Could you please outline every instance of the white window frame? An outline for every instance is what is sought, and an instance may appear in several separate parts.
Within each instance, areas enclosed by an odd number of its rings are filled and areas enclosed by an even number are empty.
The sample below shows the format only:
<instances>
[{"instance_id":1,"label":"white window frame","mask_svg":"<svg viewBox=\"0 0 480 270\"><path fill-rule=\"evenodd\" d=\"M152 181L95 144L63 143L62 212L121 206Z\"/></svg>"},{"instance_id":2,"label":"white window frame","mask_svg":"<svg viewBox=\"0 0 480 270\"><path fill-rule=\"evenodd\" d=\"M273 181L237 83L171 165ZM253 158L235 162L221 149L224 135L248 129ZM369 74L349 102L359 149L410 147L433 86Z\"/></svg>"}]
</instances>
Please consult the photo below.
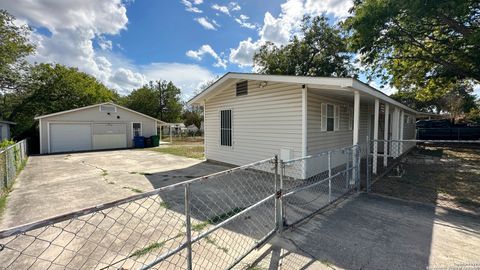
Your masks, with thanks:
<instances>
[{"instance_id":1,"label":"white window frame","mask_svg":"<svg viewBox=\"0 0 480 270\"><path fill-rule=\"evenodd\" d=\"M340 127L340 106L336 104L330 103L321 103L321 131L323 132L327 132L329 133L339 131ZM328 118L332 118L332 117L328 117L328 106L333 106L333 126L333 130L328 130Z\"/></svg>"},{"instance_id":2,"label":"white window frame","mask_svg":"<svg viewBox=\"0 0 480 270\"><path fill-rule=\"evenodd\" d=\"M143 123L141 122L133 122L131 123L132 131L132 139L135 137L135 133L134 124L140 124L140 135L138 136L143 136Z\"/></svg>"},{"instance_id":3,"label":"white window frame","mask_svg":"<svg viewBox=\"0 0 480 270\"><path fill-rule=\"evenodd\" d=\"M234 112L233 108L221 108L218 110L219 120L219 134L218 145L223 148L229 149L233 149L234 145ZM231 125L230 129L231 133L231 145L222 145L222 141L221 134L222 136L221 117L221 112L224 111L228 111L228 109L231 113Z\"/></svg>"}]
</instances>

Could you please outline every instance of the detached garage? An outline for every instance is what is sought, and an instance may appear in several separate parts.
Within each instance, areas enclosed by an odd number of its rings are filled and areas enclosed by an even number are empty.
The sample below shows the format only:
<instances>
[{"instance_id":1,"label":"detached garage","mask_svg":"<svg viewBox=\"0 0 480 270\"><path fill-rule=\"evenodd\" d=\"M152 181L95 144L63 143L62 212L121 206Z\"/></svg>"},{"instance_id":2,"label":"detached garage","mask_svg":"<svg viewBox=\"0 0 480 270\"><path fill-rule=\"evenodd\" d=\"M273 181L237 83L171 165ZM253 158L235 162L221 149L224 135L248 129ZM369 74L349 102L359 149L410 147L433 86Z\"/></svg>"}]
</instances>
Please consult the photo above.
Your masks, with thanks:
<instances>
[{"instance_id":1,"label":"detached garage","mask_svg":"<svg viewBox=\"0 0 480 270\"><path fill-rule=\"evenodd\" d=\"M55 113L34 118L39 121L40 143L40 154L96 150L129 148L133 146L132 141L135 136L143 136L148 137L153 135L157 135L157 130L166 123L154 118L113 103L104 103Z\"/></svg>"}]
</instances>

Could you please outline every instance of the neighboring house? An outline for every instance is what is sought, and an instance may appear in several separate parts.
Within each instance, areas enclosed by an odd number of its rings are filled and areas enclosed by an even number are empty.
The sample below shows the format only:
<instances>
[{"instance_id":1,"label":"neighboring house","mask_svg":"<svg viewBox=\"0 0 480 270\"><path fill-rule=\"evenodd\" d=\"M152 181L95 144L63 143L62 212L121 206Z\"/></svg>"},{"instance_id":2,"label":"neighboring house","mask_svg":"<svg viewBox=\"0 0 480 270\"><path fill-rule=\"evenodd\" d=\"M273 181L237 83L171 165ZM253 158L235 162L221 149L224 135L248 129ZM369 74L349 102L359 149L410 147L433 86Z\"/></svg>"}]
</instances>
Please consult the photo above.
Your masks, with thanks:
<instances>
[{"instance_id":1,"label":"neighboring house","mask_svg":"<svg viewBox=\"0 0 480 270\"><path fill-rule=\"evenodd\" d=\"M173 131L173 133L178 134L182 133L187 131L187 129L184 123L171 123L170 125Z\"/></svg>"},{"instance_id":2,"label":"neighboring house","mask_svg":"<svg viewBox=\"0 0 480 270\"><path fill-rule=\"evenodd\" d=\"M157 135L157 126L167 125L166 123L157 119L113 103L108 102L80 108L50 114L36 117L35 120L39 120L40 144L40 154L52 153L82 151L109 149L119 149L132 147L132 141L134 136L143 136L148 137L153 135Z\"/></svg>"},{"instance_id":3,"label":"neighboring house","mask_svg":"<svg viewBox=\"0 0 480 270\"><path fill-rule=\"evenodd\" d=\"M358 144L364 148L368 136L372 138L384 139L386 133L388 139L415 139L415 119L417 112L394 100L376 89L353 78L331 78L228 73L189 101L189 105L200 105L204 107L205 154L207 159L238 165L242 165L271 157L275 154L280 154L282 159L295 158ZM385 126L389 132L384 133ZM385 118L385 111L389 112Z\"/></svg>"},{"instance_id":4,"label":"neighboring house","mask_svg":"<svg viewBox=\"0 0 480 270\"><path fill-rule=\"evenodd\" d=\"M191 133L194 133L198 132L199 128L198 130L198 127L194 124L187 126L187 131Z\"/></svg>"},{"instance_id":5,"label":"neighboring house","mask_svg":"<svg viewBox=\"0 0 480 270\"><path fill-rule=\"evenodd\" d=\"M11 139L10 126L15 125L16 125L16 123L8 121L0 120L0 141L5 140Z\"/></svg>"}]
</instances>

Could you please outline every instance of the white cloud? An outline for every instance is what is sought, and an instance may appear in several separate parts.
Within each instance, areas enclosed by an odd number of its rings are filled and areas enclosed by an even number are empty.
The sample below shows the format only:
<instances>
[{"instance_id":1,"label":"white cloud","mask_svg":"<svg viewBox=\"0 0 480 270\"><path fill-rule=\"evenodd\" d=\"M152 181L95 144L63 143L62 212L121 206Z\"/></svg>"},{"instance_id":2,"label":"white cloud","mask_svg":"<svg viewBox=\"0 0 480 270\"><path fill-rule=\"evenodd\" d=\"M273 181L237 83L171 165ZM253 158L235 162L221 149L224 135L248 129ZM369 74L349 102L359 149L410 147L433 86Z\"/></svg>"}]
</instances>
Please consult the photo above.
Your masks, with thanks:
<instances>
[{"instance_id":1,"label":"white cloud","mask_svg":"<svg viewBox=\"0 0 480 270\"><path fill-rule=\"evenodd\" d=\"M270 12L266 12L264 16L264 22L258 33L259 36L257 40L253 41L249 38L240 42L237 48L231 48L230 61L237 64L242 67L249 66L253 64L252 58L255 51L259 49L261 45L268 41L272 42L278 45L284 45L291 39L293 35L298 34L300 29L302 19L304 15L316 16L324 13L331 14L337 19L344 18L348 13L349 8L353 5L351 0L286 0L281 6L281 13L275 18ZM248 27L240 22L247 22L239 17L235 19L242 27ZM248 25L249 29L253 25Z\"/></svg>"},{"instance_id":2,"label":"white cloud","mask_svg":"<svg viewBox=\"0 0 480 270\"><path fill-rule=\"evenodd\" d=\"M202 60L202 57L206 54L210 55L212 57L217 61L214 65L216 67L221 67L225 69L226 69L227 65L226 66L227 61L223 59L214 51L210 45L207 44L202 46L196 51L192 50L187 51L186 54L189 57L193 58L197 60Z\"/></svg>"},{"instance_id":3,"label":"white cloud","mask_svg":"<svg viewBox=\"0 0 480 270\"><path fill-rule=\"evenodd\" d=\"M128 59L111 51L113 45L111 41L106 39L105 35L115 35L127 27L128 20L125 8L120 0L86 0L80 1L68 0L39 0L35 1L25 0L18 0L14 2L0 1L0 8L5 9L18 18L15 22L22 23L28 22L32 27L46 27L52 34L47 36L34 31L30 37L31 41L37 45L36 55L29 57L29 61L36 62L58 63L77 68L82 71L92 75L109 87L117 90L122 94L128 94L132 89L137 88L151 80L171 80L178 86L182 88L182 94L187 97L201 84L215 76L208 69L195 65L176 63L153 63L139 66L134 64ZM98 42L99 49L94 49L94 42ZM202 0L197 0L193 2L199 4ZM114 44L120 48L121 44Z\"/></svg>"},{"instance_id":4,"label":"white cloud","mask_svg":"<svg viewBox=\"0 0 480 270\"><path fill-rule=\"evenodd\" d=\"M240 14L240 16L236 18L235 19L235 20L241 27L251 29L255 29L256 27L255 25L247 21L249 18L249 17L243 14Z\"/></svg>"},{"instance_id":5,"label":"white cloud","mask_svg":"<svg viewBox=\"0 0 480 270\"><path fill-rule=\"evenodd\" d=\"M97 41L98 44L102 50L107 50L111 51L113 46L111 40L107 40L105 37L101 36L100 35Z\"/></svg>"},{"instance_id":6,"label":"white cloud","mask_svg":"<svg viewBox=\"0 0 480 270\"><path fill-rule=\"evenodd\" d=\"M342 19L346 18L349 14L349 10L353 5L353 0L306 0L305 8L309 13L318 14L324 13L332 15L338 19Z\"/></svg>"},{"instance_id":7,"label":"white cloud","mask_svg":"<svg viewBox=\"0 0 480 270\"><path fill-rule=\"evenodd\" d=\"M182 94L184 99L188 99L192 97L193 91L197 89L199 86L215 77L215 74L204 68L197 65L177 63L153 63L148 65L140 67L142 72L148 80L158 80L162 79L171 80L174 84L182 89Z\"/></svg>"},{"instance_id":8,"label":"white cloud","mask_svg":"<svg viewBox=\"0 0 480 270\"><path fill-rule=\"evenodd\" d=\"M369 83L371 86L379 90L387 95L390 95L395 93L399 90L397 88L393 87L388 84L382 86L382 84L378 82L374 81L373 81Z\"/></svg>"},{"instance_id":9,"label":"white cloud","mask_svg":"<svg viewBox=\"0 0 480 270\"><path fill-rule=\"evenodd\" d=\"M221 26L214 20L210 21L209 20L207 17L201 17L199 18L195 18L195 22L196 21L203 27L208 30L217 30L217 27Z\"/></svg>"},{"instance_id":10,"label":"white cloud","mask_svg":"<svg viewBox=\"0 0 480 270\"><path fill-rule=\"evenodd\" d=\"M238 47L235 49L231 49L230 52L229 58L230 62L236 64L241 67L244 67L251 66L253 61L253 57L256 51L260 48L261 44L259 41L253 43L250 37L248 39L240 42Z\"/></svg>"},{"instance_id":11,"label":"white cloud","mask_svg":"<svg viewBox=\"0 0 480 270\"><path fill-rule=\"evenodd\" d=\"M230 2L229 5L231 11L237 11L241 10L241 6L236 2Z\"/></svg>"},{"instance_id":12,"label":"white cloud","mask_svg":"<svg viewBox=\"0 0 480 270\"><path fill-rule=\"evenodd\" d=\"M126 15L126 9L120 0L106 0L104 1L90 0L77 1L73 0L63 1L41 0L34 1L26 0L19 0L15 1L2 1L0 4L1 8L7 10L16 17L27 19L30 25L46 27L52 32L59 30L74 29L82 28L91 30L96 34L104 33L105 34L118 34L121 30L126 29L128 19Z\"/></svg>"},{"instance_id":13,"label":"white cloud","mask_svg":"<svg viewBox=\"0 0 480 270\"><path fill-rule=\"evenodd\" d=\"M230 16L229 8L227 6L223 6L216 4L214 4L210 7L213 9L221 12L229 16Z\"/></svg>"},{"instance_id":14,"label":"white cloud","mask_svg":"<svg viewBox=\"0 0 480 270\"><path fill-rule=\"evenodd\" d=\"M187 0L181 0L181 3L185 6L185 10L189 12L196 13L202 13L203 11L197 7L194 6L194 4L198 4L196 5L203 3L203 0L194 0L193 3Z\"/></svg>"}]
</instances>

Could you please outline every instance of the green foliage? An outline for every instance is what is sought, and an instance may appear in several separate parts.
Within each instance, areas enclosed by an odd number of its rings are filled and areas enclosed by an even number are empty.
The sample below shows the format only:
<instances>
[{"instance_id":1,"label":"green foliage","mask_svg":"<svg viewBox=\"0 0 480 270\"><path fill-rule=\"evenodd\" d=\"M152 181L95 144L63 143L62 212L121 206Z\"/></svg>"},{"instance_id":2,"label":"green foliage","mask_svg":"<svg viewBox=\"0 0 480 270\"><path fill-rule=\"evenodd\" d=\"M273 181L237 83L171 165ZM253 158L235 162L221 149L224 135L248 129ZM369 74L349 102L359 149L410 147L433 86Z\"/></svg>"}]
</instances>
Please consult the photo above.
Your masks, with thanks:
<instances>
[{"instance_id":1,"label":"green foliage","mask_svg":"<svg viewBox=\"0 0 480 270\"><path fill-rule=\"evenodd\" d=\"M14 95L17 102L13 107L8 119L17 123L13 130L15 135L20 136L36 136L36 125L34 117L37 116L77 108L108 101L116 101L119 95L114 91L109 89L92 76L73 68L68 67L58 64L39 64L32 67L30 71L27 89L24 93Z\"/></svg>"},{"instance_id":2,"label":"green foliage","mask_svg":"<svg viewBox=\"0 0 480 270\"><path fill-rule=\"evenodd\" d=\"M34 52L34 46L27 40L31 30L26 26L17 26L15 23L15 18L4 10L0 10L0 93L4 94L9 91L17 89L19 83L22 79L24 71L27 66L26 62L24 58Z\"/></svg>"},{"instance_id":3,"label":"green foliage","mask_svg":"<svg viewBox=\"0 0 480 270\"><path fill-rule=\"evenodd\" d=\"M194 124L196 127L200 129L203 118L202 109L198 107L195 108L187 109L183 111L182 117L184 121L184 124L187 126Z\"/></svg>"},{"instance_id":4,"label":"green foliage","mask_svg":"<svg viewBox=\"0 0 480 270\"><path fill-rule=\"evenodd\" d=\"M352 10L353 16L347 19L344 25L351 34L350 42L352 49L357 50L362 57L362 62L368 65L370 69L370 77L379 77L386 81L390 80L393 85L400 89L412 89L417 91L426 88L430 88L430 92L438 92L452 84L464 82L470 80L480 82L480 2L476 0L411 0L403 1L381 0L356 0Z\"/></svg>"},{"instance_id":5,"label":"green foliage","mask_svg":"<svg viewBox=\"0 0 480 270\"><path fill-rule=\"evenodd\" d=\"M325 16L313 17L304 17L303 22L301 37L295 36L287 45L279 47L272 43L267 41L254 56L254 63L255 67L260 73L269 74L298 75L307 76L350 76L355 72L350 62L351 55L348 52L345 38L342 36L338 27L329 25L328 20Z\"/></svg>"},{"instance_id":6,"label":"green foliage","mask_svg":"<svg viewBox=\"0 0 480 270\"><path fill-rule=\"evenodd\" d=\"M140 88L133 91L129 95L122 99L122 103L127 107L145 114L159 119L166 122L177 122L181 120L182 106L180 99L181 90L171 82L163 81L157 81L155 82L151 81L150 83Z\"/></svg>"},{"instance_id":7,"label":"green foliage","mask_svg":"<svg viewBox=\"0 0 480 270\"><path fill-rule=\"evenodd\" d=\"M15 141L11 140L3 139L5 140L0 141L0 149L5 148L7 147L15 144Z\"/></svg>"}]
</instances>

